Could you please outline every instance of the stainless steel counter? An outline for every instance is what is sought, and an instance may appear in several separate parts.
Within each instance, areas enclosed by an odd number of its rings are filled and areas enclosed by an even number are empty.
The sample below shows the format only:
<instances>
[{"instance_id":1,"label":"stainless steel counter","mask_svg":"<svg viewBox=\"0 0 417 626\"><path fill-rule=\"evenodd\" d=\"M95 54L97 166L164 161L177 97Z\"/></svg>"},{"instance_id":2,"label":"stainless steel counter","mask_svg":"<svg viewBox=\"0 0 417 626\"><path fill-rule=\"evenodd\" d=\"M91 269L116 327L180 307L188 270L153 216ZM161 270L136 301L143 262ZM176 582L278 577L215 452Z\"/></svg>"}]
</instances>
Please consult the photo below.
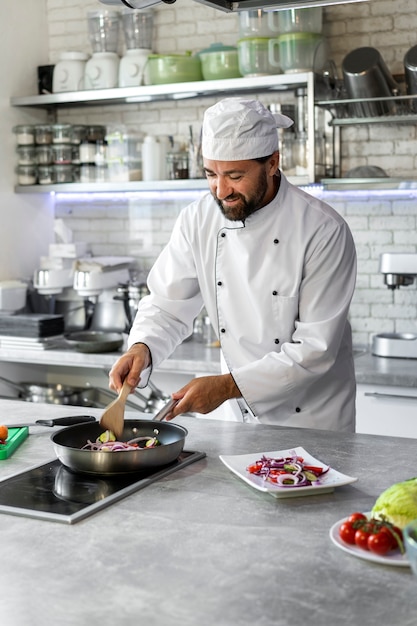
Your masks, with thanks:
<instances>
[{"instance_id":1,"label":"stainless steel counter","mask_svg":"<svg viewBox=\"0 0 417 626\"><path fill-rule=\"evenodd\" d=\"M415 626L417 611L417 580L408 568L373 564L340 551L329 539L329 530L336 521L356 510L369 511L379 493L393 483L415 475L415 441L401 438L360 435L196 419L182 416L175 421L187 428L186 449L204 451L208 457L135 493L73 526L0 514L1 558L0 578L1 598L1 623L5 626L97 626L129 626L137 622L149 626L302 626L351 626L359 624L385 626ZM219 460L219 454L236 454L287 449L299 445L340 471L359 478L356 483L336 489L334 493L279 500L253 489L229 471ZM0 478L54 458L49 429L33 427L28 438L8 461L0 461ZM48 405L36 406L0 400L0 423L69 414L67 408Z\"/></svg>"},{"instance_id":2,"label":"stainless steel counter","mask_svg":"<svg viewBox=\"0 0 417 626\"><path fill-rule=\"evenodd\" d=\"M412 387L417 387L417 360L378 357L374 356L367 350L358 348L355 352L355 364L357 383ZM86 354L70 350L10 350L0 349L0 362L27 363L57 367L90 368L108 370L123 352L100 354ZM219 349L205 346L195 341L187 341L178 347L172 356L154 370L166 373L203 374L215 374L220 372Z\"/></svg>"}]
</instances>

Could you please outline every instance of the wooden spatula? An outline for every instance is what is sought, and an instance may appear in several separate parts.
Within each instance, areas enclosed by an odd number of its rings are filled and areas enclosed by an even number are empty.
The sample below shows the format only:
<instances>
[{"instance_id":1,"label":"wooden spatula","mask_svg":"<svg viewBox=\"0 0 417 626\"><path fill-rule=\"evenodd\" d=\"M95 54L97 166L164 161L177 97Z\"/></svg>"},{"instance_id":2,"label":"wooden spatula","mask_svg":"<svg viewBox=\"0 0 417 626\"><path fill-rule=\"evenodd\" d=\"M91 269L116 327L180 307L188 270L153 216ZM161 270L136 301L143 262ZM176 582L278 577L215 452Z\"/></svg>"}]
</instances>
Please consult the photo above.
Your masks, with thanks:
<instances>
[{"instance_id":1,"label":"wooden spatula","mask_svg":"<svg viewBox=\"0 0 417 626\"><path fill-rule=\"evenodd\" d=\"M100 425L106 430L111 430L118 439L122 436L124 427L124 421L125 403L132 388L125 381L119 393L118 397L109 404L100 418Z\"/></svg>"}]
</instances>

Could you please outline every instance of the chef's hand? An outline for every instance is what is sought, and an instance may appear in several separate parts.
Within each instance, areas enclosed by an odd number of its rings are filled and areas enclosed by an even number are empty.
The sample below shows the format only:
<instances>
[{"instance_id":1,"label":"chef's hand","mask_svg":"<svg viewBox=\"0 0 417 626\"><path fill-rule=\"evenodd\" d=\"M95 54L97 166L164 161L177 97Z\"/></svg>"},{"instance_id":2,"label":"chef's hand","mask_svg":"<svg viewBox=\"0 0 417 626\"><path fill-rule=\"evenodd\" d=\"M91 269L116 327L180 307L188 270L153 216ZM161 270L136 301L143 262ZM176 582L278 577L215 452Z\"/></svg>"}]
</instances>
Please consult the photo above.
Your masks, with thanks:
<instances>
[{"instance_id":1,"label":"chef's hand","mask_svg":"<svg viewBox=\"0 0 417 626\"><path fill-rule=\"evenodd\" d=\"M149 349L144 343L137 343L130 347L130 349L118 359L111 369L109 375L109 388L119 393L123 383L125 380L132 387L132 394L140 382L140 377L143 370L150 366L152 361Z\"/></svg>"},{"instance_id":2,"label":"chef's hand","mask_svg":"<svg viewBox=\"0 0 417 626\"><path fill-rule=\"evenodd\" d=\"M167 422L182 413L193 412L207 414L215 409L228 399L241 397L241 393L234 380L230 374L208 376L194 378L178 391L171 394L173 399L179 400L178 403L167 417Z\"/></svg>"}]
</instances>

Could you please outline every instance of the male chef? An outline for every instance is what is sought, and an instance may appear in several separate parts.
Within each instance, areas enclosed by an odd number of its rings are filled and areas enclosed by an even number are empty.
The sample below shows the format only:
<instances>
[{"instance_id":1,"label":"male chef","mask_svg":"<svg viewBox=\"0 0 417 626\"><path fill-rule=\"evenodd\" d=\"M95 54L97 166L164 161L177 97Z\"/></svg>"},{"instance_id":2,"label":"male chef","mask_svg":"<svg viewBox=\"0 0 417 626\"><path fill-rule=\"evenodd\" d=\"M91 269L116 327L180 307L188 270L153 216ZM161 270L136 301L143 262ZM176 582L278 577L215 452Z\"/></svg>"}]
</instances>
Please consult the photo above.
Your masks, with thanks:
<instances>
[{"instance_id":1,"label":"male chef","mask_svg":"<svg viewBox=\"0 0 417 626\"><path fill-rule=\"evenodd\" d=\"M348 314L356 277L356 254L351 232L342 217L327 204L292 185L279 169L278 129L294 123L287 116L272 113L257 100L229 98L220 101L205 112L202 133L202 157L210 192L183 209L178 218L169 241L149 273L148 282L150 294L141 300L128 340L128 351L117 360L109 375L109 388L119 391L124 380L134 388L146 386L151 371L170 355L179 344L192 333L194 320L204 305L221 346L222 374L194 378L171 396L179 401L167 418L187 412L206 414L221 406L225 419L351 432L355 430L355 383L351 331Z\"/></svg>"}]
</instances>

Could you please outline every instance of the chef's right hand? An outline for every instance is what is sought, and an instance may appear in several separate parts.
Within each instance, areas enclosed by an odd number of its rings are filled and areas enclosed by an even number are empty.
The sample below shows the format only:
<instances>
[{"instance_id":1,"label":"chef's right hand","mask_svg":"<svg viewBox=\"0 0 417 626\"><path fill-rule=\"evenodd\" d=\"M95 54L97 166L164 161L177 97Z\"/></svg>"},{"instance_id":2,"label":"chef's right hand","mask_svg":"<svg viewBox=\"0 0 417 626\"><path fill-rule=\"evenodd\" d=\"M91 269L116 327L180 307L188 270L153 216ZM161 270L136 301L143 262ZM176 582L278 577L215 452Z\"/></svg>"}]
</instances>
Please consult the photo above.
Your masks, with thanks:
<instances>
[{"instance_id":1,"label":"chef's right hand","mask_svg":"<svg viewBox=\"0 0 417 626\"><path fill-rule=\"evenodd\" d=\"M150 366L152 361L149 349L144 343L137 343L130 347L129 350L118 359L111 369L109 375L109 388L119 393L124 381L126 381L132 389L132 394L140 382L141 372Z\"/></svg>"}]
</instances>

